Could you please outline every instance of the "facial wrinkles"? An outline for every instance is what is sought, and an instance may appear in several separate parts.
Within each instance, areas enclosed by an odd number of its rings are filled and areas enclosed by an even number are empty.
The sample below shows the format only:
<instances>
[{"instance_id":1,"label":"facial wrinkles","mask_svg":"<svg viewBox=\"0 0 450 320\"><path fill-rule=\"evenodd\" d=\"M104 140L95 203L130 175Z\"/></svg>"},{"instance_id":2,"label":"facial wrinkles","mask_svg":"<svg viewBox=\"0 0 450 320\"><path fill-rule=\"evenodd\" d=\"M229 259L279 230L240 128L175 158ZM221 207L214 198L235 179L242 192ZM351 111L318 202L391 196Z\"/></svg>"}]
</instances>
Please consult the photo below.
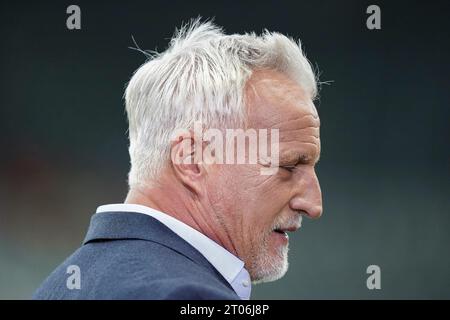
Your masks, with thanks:
<instances>
[{"instance_id":1,"label":"facial wrinkles","mask_svg":"<svg viewBox=\"0 0 450 320\"><path fill-rule=\"evenodd\" d=\"M196 212L196 214L191 215L194 222L197 226L202 226L202 230L208 234L212 235L213 239L216 239L224 245L223 237L222 233L218 232L219 228L217 228L206 213L209 212L212 208L210 204L209 197L207 202L206 200L206 205L197 201L193 203L194 209L190 212Z\"/></svg>"},{"instance_id":2,"label":"facial wrinkles","mask_svg":"<svg viewBox=\"0 0 450 320\"><path fill-rule=\"evenodd\" d=\"M221 191L212 186L208 182L204 187L202 198L192 204L197 208L192 212L196 213L191 215L193 220L197 223L202 222L205 228L214 238L218 243L226 248L231 252L235 252L234 243L230 240L228 228L223 218L223 208L219 205L225 201L217 196ZM209 178L213 177L216 175L211 175L213 167L209 167L205 174ZM207 181L211 181L210 179L206 179ZM211 191L215 191L212 194Z\"/></svg>"},{"instance_id":3,"label":"facial wrinkles","mask_svg":"<svg viewBox=\"0 0 450 320\"><path fill-rule=\"evenodd\" d=\"M234 192L230 194L219 190L213 196L214 201L209 200L212 204L214 214L224 230L224 235L229 243L231 243L232 248L238 257L243 258L246 256L245 243L245 238L246 232L244 232L245 224L244 225L245 215L236 214L237 212L234 206L235 203L241 201L242 194ZM238 176L240 172L236 172L236 165L220 165L218 178L228 190L239 190L233 177L237 174ZM216 186L210 186L209 190L215 190ZM225 198L224 195L228 195Z\"/></svg>"},{"instance_id":4,"label":"facial wrinkles","mask_svg":"<svg viewBox=\"0 0 450 320\"><path fill-rule=\"evenodd\" d=\"M300 153L306 153L310 156L314 157L320 153L320 143L319 132L320 122L313 104L306 93L301 90L298 85L284 77L270 72L254 73L246 88L246 98L248 117L247 128L260 129L278 129L280 134L280 153L282 148ZM245 256L250 268L259 272L265 271L261 268L268 267L270 271L278 271L278 266L284 262L279 259L286 248L276 248L276 254L270 244L273 227L280 224L298 223L299 215L288 208L292 183L281 182L278 173L272 176L261 176L259 169L261 164L253 166L249 166L244 170L237 171L241 174L239 181L245 180L246 188L238 198L247 210L261 210L261 212L242 212L235 230L241 230L238 234L240 241L239 245L245 248ZM269 265L257 265L264 262ZM237 186L238 191L243 186ZM255 201L261 201L263 205ZM242 200L248 199L247 203Z\"/></svg>"},{"instance_id":5,"label":"facial wrinkles","mask_svg":"<svg viewBox=\"0 0 450 320\"><path fill-rule=\"evenodd\" d=\"M241 179L246 180L246 185L248 188L238 195L241 201L246 201L243 203L258 203L261 196L261 187L260 182L262 176L265 180L267 178L260 175L259 168L257 165L238 165L243 166L239 172ZM252 234L259 226L254 224L253 217L259 213L257 212L244 212L236 221L236 230L239 230L238 235L241 244L246 256L253 251L254 247ZM247 210L258 210L258 209L248 205ZM250 248L247 247L250 243Z\"/></svg>"},{"instance_id":6,"label":"facial wrinkles","mask_svg":"<svg viewBox=\"0 0 450 320\"><path fill-rule=\"evenodd\" d=\"M317 158L320 153L320 121L313 103L308 98L303 96L296 91L290 90L291 94L285 94L282 100L291 105L277 108L270 104L276 105L278 97L270 95L271 91L277 91L272 87L268 87L266 91L258 97L258 101L253 101L255 105L259 104L261 111L265 113L269 109L269 115L262 115L253 117L253 125L263 128L274 129L279 129L280 145L280 149L300 149L299 152L307 152L301 149L307 149L310 157ZM273 113L275 109L279 113ZM265 83L261 80L260 83Z\"/></svg>"},{"instance_id":7,"label":"facial wrinkles","mask_svg":"<svg viewBox=\"0 0 450 320\"><path fill-rule=\"evenodd\" d=\"M316 161L320 153L320 123L319 119L310 114L305 114L307 115L300 116L295 119L289 120L283 123L283 129L280 133L280 162L282 163L287 159L293 160L291 158L302 156L307 156L310 161Z\"/></svg>"}]
</instances>

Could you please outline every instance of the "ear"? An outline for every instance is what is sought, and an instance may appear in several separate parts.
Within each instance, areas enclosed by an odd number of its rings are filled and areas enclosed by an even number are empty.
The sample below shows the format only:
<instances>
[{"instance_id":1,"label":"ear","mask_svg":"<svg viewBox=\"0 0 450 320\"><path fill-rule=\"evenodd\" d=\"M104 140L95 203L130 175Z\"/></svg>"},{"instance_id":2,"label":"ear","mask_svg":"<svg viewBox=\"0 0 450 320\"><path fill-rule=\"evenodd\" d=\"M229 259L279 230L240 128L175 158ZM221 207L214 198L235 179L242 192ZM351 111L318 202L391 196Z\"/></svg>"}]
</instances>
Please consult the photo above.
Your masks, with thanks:
<instances>
[{"instance_id":1,"label":"ear","mask_svg":"<svg viewBox=\"0 0 450 320\"><path fill-rule=\"evenodd\" d=\"M198 138L193 132L181 132L171 141L171 161L174 172L177 178L192 192L198 195L202 195L202 181L206 173L202 160L202 143L199 136Z\"/></svg>"}]
</instances>

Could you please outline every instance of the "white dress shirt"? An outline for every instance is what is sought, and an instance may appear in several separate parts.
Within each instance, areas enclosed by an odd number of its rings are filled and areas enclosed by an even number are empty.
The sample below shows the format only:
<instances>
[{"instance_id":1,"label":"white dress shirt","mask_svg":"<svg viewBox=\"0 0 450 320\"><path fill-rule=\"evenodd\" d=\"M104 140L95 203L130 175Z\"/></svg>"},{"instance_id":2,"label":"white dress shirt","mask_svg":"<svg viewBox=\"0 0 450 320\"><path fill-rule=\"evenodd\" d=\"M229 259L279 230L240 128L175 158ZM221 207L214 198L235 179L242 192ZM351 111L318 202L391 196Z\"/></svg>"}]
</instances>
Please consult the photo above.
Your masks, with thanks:
<instances>
[{"instance_id":1,"label":"white dress shirt","mask_svg":"<svg viewBox=\"0 0 450 320\"><path fill-rule=\"evenodd\" d=\"M120 204L112 204L99 206L96 213L103 212L131 212L149 215L162 223L200 252L216 269L228 282L232 287L238 296L243 300L249 300L251 292L251 281L249 273L244 267L244 262L238 258L221 246L200 232L175 218L169 215L154 209L142 205L132 204Z\"/></svg>"}]
</instances>

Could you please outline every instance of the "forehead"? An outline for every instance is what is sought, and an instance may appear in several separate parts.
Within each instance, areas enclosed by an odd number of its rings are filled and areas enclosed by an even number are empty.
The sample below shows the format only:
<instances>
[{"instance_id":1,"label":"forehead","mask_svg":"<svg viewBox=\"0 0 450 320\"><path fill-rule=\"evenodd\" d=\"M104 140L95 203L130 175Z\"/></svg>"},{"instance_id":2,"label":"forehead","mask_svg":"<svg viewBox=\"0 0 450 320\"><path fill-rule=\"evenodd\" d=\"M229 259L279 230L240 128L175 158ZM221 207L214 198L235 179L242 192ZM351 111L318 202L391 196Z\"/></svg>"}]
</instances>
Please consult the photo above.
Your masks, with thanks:
<instances>
[{"instance_id":1,"label":"forehead","mask_svg":"<svg viewBox=\"0 0 450 320\"><path fill-rule=\"evenodd\" d=\"M278 72L272 71L263 71L254 73L248 82L246 88L247 122L247 127L257 129L279 129L280 153L282 162L295 162L295 159L306 158L305 162L317 162L320 155L320 121L315 107L310 96L295 82Z\"/></svg>"},{"instance_id":2,"label":"forehead","mask_svg":"<svg viewBox=\"0 0 450 320\"><path fill-rule=\"evenodd\" d=\"M298 84L279 72L275 71L263 70L265 71L255 71L247 83L245 90L246 98L248 126L252 128L276 128L280 130L280 137L283 132L297 131L303 128L319 128L320 124L318 114L309 94L304 91Z\"/></svg>"}]
</instances>

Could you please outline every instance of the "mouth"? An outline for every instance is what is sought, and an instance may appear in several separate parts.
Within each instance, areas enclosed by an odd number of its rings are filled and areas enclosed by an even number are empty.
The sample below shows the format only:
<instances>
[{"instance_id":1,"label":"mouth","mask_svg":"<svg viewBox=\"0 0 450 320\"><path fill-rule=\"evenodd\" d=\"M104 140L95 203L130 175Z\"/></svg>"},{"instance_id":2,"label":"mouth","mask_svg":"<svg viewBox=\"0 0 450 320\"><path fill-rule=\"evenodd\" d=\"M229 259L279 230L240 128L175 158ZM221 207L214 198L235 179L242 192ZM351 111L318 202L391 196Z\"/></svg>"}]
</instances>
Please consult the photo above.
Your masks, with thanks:
<instances>
[{"instance_id":1,"label":"mouth","mask_svg":"<svg viewBox=\"0 0 450 320\"><path fill-rule=\"evenodd\" d=\"M288 232L294 232L299 229L297 228L299 227L293 226L289 227L282 227L273 229L272 234L273 232L276 236L280 236L282 237L286 240L290 239L289 238Z\"/></svg>"},{"instance_id":2,"label":"mouth","mask_svg":"<svg viewBox=\"0 0 450 320\"><path fill-rule=\"evenodd\" d=\"M276 229L272 231L283 235L288 236L287 232L280 229Z\"/></svg>"},{"instance_id":3,"label":"mouth","mask_svg":"<svg viewBox=\"0 0 450 320\"><path fill-rule=\"evenodd\" d=\"M288 233L297 231L301 226L302 218L301 214L300 216L295 216L283 222L279 222L277 223L273 226L271 234L275 242L279 245L283 245L283 246L287 245L289 241L289 237Z\"/></svg>"}]
</instances>

